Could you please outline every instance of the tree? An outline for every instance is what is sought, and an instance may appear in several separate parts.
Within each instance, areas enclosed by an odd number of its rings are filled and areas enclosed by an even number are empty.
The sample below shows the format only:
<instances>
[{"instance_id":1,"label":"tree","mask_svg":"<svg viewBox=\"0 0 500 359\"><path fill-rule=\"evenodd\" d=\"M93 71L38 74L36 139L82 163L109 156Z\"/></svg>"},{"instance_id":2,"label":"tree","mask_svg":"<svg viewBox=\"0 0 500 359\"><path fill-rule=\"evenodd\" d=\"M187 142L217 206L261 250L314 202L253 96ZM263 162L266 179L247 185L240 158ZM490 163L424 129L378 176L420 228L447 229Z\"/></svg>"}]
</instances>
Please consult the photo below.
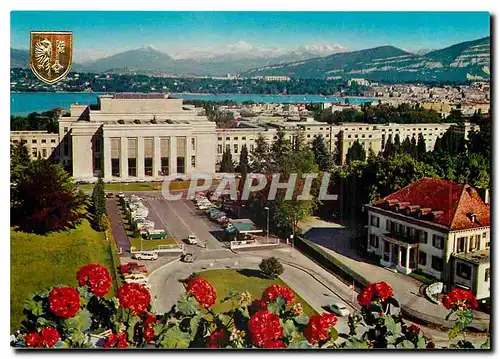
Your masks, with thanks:
<instances>
[{"instance_id":1,"label":"tree","mask_svg":"<svg viewBox=\"0 0 500 359\"><path fill-rule=\"evenodd\" d=\"M415 137L416 136L412 136L412 138L410 142L410 154L413 158L418 160L418 152L417 141Z\"/></svg>"},{"instance_id":2,"label":"tree","mask_svg":"<svg viewBox=\"0 0 500 359\"><path fill-rule=\"evenodd\" d=\"M98 181L95 185L93 189L92 196L92 207L94 218L94 223L96 227L100 230L104 230L103 225L103 216L105 216L107 212L106 205L106 198L104 188L103 178L99 177Z\"/></svg>"},{"instance_id":3,"label":"tree","mask_svg":"<svg viewBox=\"0 0 500 359\"><path fill-rule=\"evenodd\" d=\"M31 159L28 150L26 146L22 141L18 142L18 143L11 145L11 168L18 167L16 166L21 166L25 167L30 163Z\"/></svg>"},{"instance_id":4,"label":"tree","mask_svg":"<svg viewBox=\"0 0 500 359\"><path fill-rule=\"evenodd\" d=\"M320 171L325 171L329 172L333 165L333 157L331 153L327 148L325 144L323 136L320 134L319 136L315 136L312 142L312 150L314 154L316 164L318 165Z\"/></svg>"},{"instance_id":5,"label":"tree","mask_svg":"<svg viewBox=\"0 0 500 359\"><path fill-rule=\"evenodd\" d=\"M266 140L260 132L255 142L255 147L251 154L252 163L251 163L253 171L260 173L264 172L267 170L269 159L269 146Z\"/></svg>"},{"instance_id":6,"label":"tree","mask_svg":"<svg viewBox=\"0 0 500 359\"><path fill-rule=\"evenodd\" d=\"M223 154L222 160L220 166L220 172L225 173L233 173L234 171L234 164L233 162L231 153L229 149L226 149Z\"/></svg>"},{"instance_id":7,"label":"tree","mask_svg":"<svg viewBox=\"0 0 500 359\"><path fill-rule=\"evenodd\" d=\"M366 152L364 148L359 141L360 140L356 140L353 144L348 150L346 156L346 161L349 165L350 164L355 161L360 161L362 162L366 160Z\"/></svg>"},{"instance_id":8,"label":"tree","mask_svg":"<svg viewBox=\"0 0 500 359\"><path fill-rule=\"evenodd\" d=\"M396 133L395 137L394 138L394 154L401 154L403 152L402 150L399 133Z\"/></svg>"},{"instance_id":9,"label":"tree","mask_svg":"<svg viewBox=\"0 0 500 359\"><path fill-rule=\"evenodd\" d=\"M259 267L262 272L266 277L270 279L274 279L280 276L284 271L283 265L281 264L277 258L273 257L268 257L270 258L264 258L259 265Z\"/></svg>"},{"instance_id":10,"label":"tree","mask_svg":"<svg viewBox=\"0 0 500 359\"><path fill-rule=\"evenodd\" d=\"M401 148L401 152L405 154L407 154L413 157L412 154L411 142L409 137L406 137L403 141Z\"/></svg>"},{"instance_id":11,"label":"tree","mask_svg":"<svg viewBox=\"0 0 500 359\"><path fill-rule=\"evenodd\" d=\"M388 158L394 155L395 153L394 145L392 141L392 134L389 134L389 135L386 142L384 147L383 156L384 158Z\"/></svg>"},{"instance_id":12,"label":"tree","mask_svg":"<svg viewBox=\"0 0 500 359\"><path fill-rule=\"evenodd\" d=\"M422 133L419 133L417 147L417 155L416 159L420 161L421 160L423 159L427 151L426 149L426 145L425 140Z\"/></svg>"},{"instance_id":13,"label":"tree","mask_svg":"<svg viewBox=\"0 0 500 359\"><path fill-rule=\"evenodd\" d=\"M271 147L271 153L270 162L272 165L272 170L276 172L286 172L288 167L288 163L290 158L291 146L290 142L285 137L285 133L281 128L277 132L277 138L273 143Z\"/></svg>"},{"instance_id":14,"label":"tree","mask_svg":"<svg viewBox=\"0 0 500 359\"><path fill-rule=\"evenodd\" d=\"M13 213L14 222L19 225L22 230L41 234L53 231L71 228L78 224L86 212L84 194L78 190L71 177L60 165L54 164L47 160L38 160L30 163L23 172L18 184L17 198Z\"/></svg>"},{"instance_id":15,"label":"tree","mask_svg":"<svg viewBox=\"0 0 500 359\"><path fill-rule=\"evenodd\" d=\"M250 171L250 168L248 154L248 150L246 145L245 143L242 147L240 155L239 166L239 170L244 181L244 178L245 180L247 175Z\"/></svg>"}]
</instances>

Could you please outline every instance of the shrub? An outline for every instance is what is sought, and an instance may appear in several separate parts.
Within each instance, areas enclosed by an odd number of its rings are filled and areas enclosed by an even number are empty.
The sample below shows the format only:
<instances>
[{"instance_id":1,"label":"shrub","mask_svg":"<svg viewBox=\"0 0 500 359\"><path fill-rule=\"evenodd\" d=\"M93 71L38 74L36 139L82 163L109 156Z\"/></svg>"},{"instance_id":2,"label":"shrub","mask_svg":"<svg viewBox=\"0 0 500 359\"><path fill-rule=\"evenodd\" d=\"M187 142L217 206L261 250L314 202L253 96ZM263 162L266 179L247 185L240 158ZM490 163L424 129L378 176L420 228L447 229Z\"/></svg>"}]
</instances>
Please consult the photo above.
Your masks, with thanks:
<instances>
[{"instance_id":1,"label":"shrub","mask_svg":"<svg viewBox=\"0 0 500 359\"><path fill-rule=\"evenodd\" d=\"M276 278L281 275L284 271L284 269L282 265L277 258L273 257L269 257L271 258L267 258L263 259L259 265L259 267L263 274L267 277L272 279Z\"/></svg>"}]
</instances>

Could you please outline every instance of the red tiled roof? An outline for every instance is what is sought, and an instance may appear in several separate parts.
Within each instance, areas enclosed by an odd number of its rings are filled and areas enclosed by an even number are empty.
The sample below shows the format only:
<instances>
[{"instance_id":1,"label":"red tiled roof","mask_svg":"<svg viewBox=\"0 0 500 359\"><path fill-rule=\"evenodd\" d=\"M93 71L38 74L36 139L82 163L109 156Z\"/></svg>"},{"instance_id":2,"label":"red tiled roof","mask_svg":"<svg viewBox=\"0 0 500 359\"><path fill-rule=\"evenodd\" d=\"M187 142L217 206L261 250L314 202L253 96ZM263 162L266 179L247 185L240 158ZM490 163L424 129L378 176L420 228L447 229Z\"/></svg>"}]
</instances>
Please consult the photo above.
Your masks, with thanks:
<instances>
[{"instance_id":1,"label":"red tiled roof","mask_svg":"<svg viewBox=\"0 0 500 359\"><path fill-rule=\"evenodd\" d=\"M442 211L442 213L437 212L437 216L428 215L419 219L447 226L451 230L456 230L488 226L490 225L490 207L482 199L475 189L466 184L459 184L449 181L433 178L422 178L374 203L374 207L384 208L387 201L395 202L409 202L409 206L420 206L421 209L430 208L431 212ZM470 215L471 213L475 214L475 221L473 222ZM415 215L407 215L410 217L415 217ZM406 203L404 207L409 207ZM403 210L400 214L404 214Z\"/></svg>"}]
</instances>

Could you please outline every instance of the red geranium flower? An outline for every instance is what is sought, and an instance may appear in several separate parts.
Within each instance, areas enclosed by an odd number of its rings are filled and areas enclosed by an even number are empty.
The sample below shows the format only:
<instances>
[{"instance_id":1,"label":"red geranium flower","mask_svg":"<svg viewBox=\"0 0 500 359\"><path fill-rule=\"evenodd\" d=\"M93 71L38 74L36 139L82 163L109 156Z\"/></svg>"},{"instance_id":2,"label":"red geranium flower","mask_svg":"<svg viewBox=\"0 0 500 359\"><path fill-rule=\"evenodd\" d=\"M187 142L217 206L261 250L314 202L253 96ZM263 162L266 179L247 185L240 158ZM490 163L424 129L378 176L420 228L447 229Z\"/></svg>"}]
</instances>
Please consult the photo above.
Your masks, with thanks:
<instances>
[{"instance_id":1,"label":"red geranium flower","mask_svg":"<svg viewBox=\"0 0 500 359\"><path fill-rule=\"evenodd\" d=\"M36 332L31 332L33 333L29 333L24 336L24 341L27 346L32 347L39 348L43 347L43 337L39 334Z\"/></svg>"},{"instance_id":2,"label":"red geranium flower","mask_svg":"<svg viewBox=\"0 0 500 359\"><path fill-rule=\"evenodd\" d=\"M118 295L119 302L121 307L130 309L136 315L144 312L147 310L151 300L151 296L148 290L143 286L137 283L126 283L118 289Z\"/></svg>"},{"instance_id":3,"label":"red geranium flower","mask_svg":"<svg viewBox=\"0 0 500 359\"><path fill-rule=\"evenodd\" d=\"M263 300L256 299L251 303L250 307L254 312L261 310L267 310L267 305L265 301Z\"/></svg>"},{"instance_id":4,"label":"red geranium flower","mask_svg":"<svg viewBox=\"0 0 500 359\"><path fill-rule=\"evenodd\" d=\"M357 297L358 301L361 306L366 306L370 305L372 301L384 301L393 296L394 293L392 287L385 282L379 282L377 283L369 283Z\"/></svg>"},{"instance_id":5,"label":"red geranium flower","mask_svg":"<svg viewBox=\"0 0 500 359\"><path fill-rule=\"evenodd\" d=\"M200 305L201 307L206 308L211 306L215 303L216 299L216 292L213 286L206 280L201 277L195 277L190 280L187 286L187 292L193 295Z\"/></svg>"},{"instance_id":6,"label":"red geranium flower","mask_svg":"<svg viewBox=\"0 0 500 359\"><path fill-rule=\"evenodd\" d=\"M80 298L78 294L77 290L71 287L59 287L52 290L49 295L49 306L52 313L59 317L66 319L74 317L80 308Z\"/></svg>"},{"instance_id":7,"label":"red geranium flower","mask_svg":"<svg viewBox=\"0 0 500 359\"><path fill-rule=\"evenodd\" d=\"M290 288L278 284L274 284L265 289L262 296L262 300L268 302L273 302L280 296L282 296L287 304L291 304L294 300L295 298L294 294Z\"/></svg>"},{"instance_id":8,"label":"red geranium flower","mask_svg":"<svg viewBox=\"0 0 500 359\"><path fill-rule=\"evenodd\" d=\"M272 348L270 349L279 348L286 348L286 345L280 340L268 340L270 341L265 341L262 345L263 348Z\"/></svg>"},{"instance_id":9,"label":"red geranium flower","mask_svg":"<svg viewBox=\"0 0 500 359\"><path fill-rule=\"evenodd\" d=\"M109 271L104 266L97 264L90 264L83 267L78 271L77 275L77 279L80 286L88 285L92 293L97 296L101 297L107 294L111 286L111 277Z\"/></svg>"},{"instance_id":10,"label":"red geranium flower","mask_svg":"<svg viewBox=\"0 0 500 359\"><path fill-rule=\"evenodd\" d=\"M57 329L52 327L47 327L42 329L41 334L42 335L44 344L48 347L53 347L60 339L60 335Z\"/></svg>"},{"instance_id":11,"label":"red geranium flower","mask_svg":"<svg viewBox=\"0 0 500 359\"><path fill-rule=\"evenodd\" d=\"M254 345L258 346L262 346L265 342L273 340L277 340L281 338L283 334L283 330L280 325L280 321L279 317L275 314L267 310L262 310L255 313L250 319L248 323L248 328L251 334L251 338Z\"/></svg>"},{"instance_id":12,"label":"red geranium flower","mask_svg":"<svg viewBox=\"0 0 500 359\"><path fill-rule=\"evenodd\" d=\"M149 326L144 328L144 337L145 341L149 342L153 340L155 335L154 330L152 327Z\"/></svg>"},{"instance_id":13,"label":"red geranium flower","mask_svg":"<svg viewBox=\"0 0 500 359\"><path fill-rule=\"evenodd\" d=\"M448 295L444 296L442 302L444 306L448 309L456 310L463 309L477 309L478 305L477 301L474 295L469 291L462 289L458 288L454 288Z\"/></svg>"},{"instance_id":14,"label":"red geranium flower","mask_svg":"<svg viewBox=\"0 0 500 359\"><path fill-rule=\"evenodd\" d=\"M412 324L408 327L408 331L414 335L416 336L422 331L421 328L414 324Z\"/></svg>"},{"instance_id":15,"label":"red geranium flower","mask_svg":"<svg viewBox=\"0 0 500 359\"><path fill-rule=\"evenodd\" d=\"M227 331L223 330L215 330L209 337L207 345L208 348L219 348L223 347L228 344L229 338L229 334Z\"/></svg>"},{"instance_id":16,"label":"red geranium flower","mask_svg":"<svg viewBox=\"0 0 500 359\"><path fill-rule=\"evenodd\" d=\"M393 296L393 291L392 287L385 282L379 282L374 284L374 286L375 292L379 299L385 300Z\"/></svg>"},{"instance_id":17,"label":"red geranium flower","mask_svg":"<svg viewBox=\"0 0 500 359\"><path fill-rule=\"evenodd\" d=\"M309 322L304 331L304 335L307 340L312 344L316 343L317 341L328 340L328 329L335 325L338 320L335 314L329 313L324 313L321 315L315 315L310 318Z\"/></svg>"},{"instance_id":18,"label":"red geranium flower","mask_svg":"<svg viewBox=\"0 0 500 359\"><path fill-rule=\"evenodd\" d=\"M128 347L127 338L127 333L125 332L120 332L116 334L114 333L113 333L108 337L103 346L105 348L126 348Z\"/></svg>"}]
</instances>

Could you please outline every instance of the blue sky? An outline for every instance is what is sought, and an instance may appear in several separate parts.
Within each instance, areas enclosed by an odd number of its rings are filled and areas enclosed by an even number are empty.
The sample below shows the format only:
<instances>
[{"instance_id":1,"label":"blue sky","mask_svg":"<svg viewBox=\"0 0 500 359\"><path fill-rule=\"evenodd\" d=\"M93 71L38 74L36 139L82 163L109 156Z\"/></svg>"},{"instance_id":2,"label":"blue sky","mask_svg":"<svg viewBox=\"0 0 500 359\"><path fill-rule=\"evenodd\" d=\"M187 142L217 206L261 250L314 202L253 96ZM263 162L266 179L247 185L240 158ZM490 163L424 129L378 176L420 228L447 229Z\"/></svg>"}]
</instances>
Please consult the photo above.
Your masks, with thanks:
<instances>
[{"instance_id":1,"label":"blue sky","mask_svg":"<svg viewBox=\"0 0 500 359\"><path fill-rule=\"evenodd\" d=\"M490 31L489 16L487 12L334 12L115 12L69 11L65 12L13 11L11 15L11 48L29 48L29 32L33 30L73 30L74 52L81 53L109 54L148 45L152 45L168 53L190 49L209 49L243 41L257 47L271 47L288 48L316 44L338 44L350 50L360 49L389 44L411 51L422 49L437 49L459 42L488 36Z\"/></svg>"}]
</instances>

